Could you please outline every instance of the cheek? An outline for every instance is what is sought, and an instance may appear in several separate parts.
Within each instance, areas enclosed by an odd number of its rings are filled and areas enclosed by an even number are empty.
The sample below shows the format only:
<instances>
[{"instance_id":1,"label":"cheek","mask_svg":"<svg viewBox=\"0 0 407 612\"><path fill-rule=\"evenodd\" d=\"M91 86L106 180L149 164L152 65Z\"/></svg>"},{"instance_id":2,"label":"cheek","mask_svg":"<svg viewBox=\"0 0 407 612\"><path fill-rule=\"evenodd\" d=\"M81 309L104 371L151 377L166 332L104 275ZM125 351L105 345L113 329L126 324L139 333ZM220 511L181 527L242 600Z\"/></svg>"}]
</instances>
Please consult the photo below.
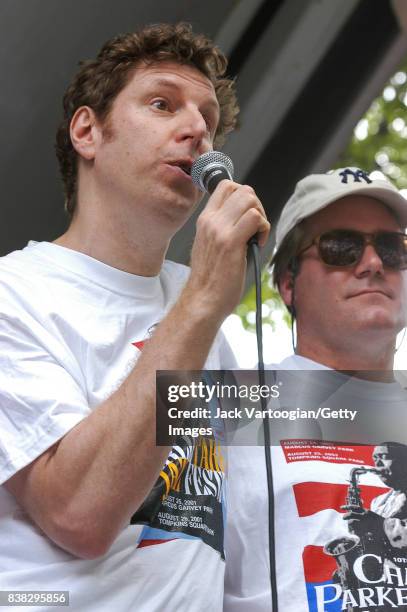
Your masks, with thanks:
<instances>
[{"instance_id":1,"label":"cheek","mask_svg":"<svg viewBox=\"0 0 407 612\"><path fill-rule=\"evenodd\" d=\"M312 311L314 315L321 314L324 310L326 305L336 299L335 285L331 286L327 281L326 277L322 274L320 269L311 270L309 269L300 270L295 283L294 291L296 304L305 312Z\"/></svg>"},{"instance_id":2,"label":"cheek","mask_svg":"<svg viewBox=\"0 0 407 612\"><path fill-rule=\"evenodd\" d=\"M160 133L156 125L152 124L148 117L141 112L130 112L126 107L121 114L116 113L115 117L110 119L107 123L107 137L106 141L114 142L122 154L125 150L129 155L141 158L147 158L151 154L152 150L159 148L163 143L159 141Z\"/></svg>"},{"instance_id":3,"label":"cheek","mask_svg":"<svg viewBox=\"0 0 407 612\"><path fill-rule=\"evenodd\" d=\"M403 312L406 312L407 308L407 271L403 271L401 277L399 292L400 290L400 296L401 306L403 310Z\"/></svg>"},{"instance_id":4,"label":"cheek","mask_svg":"<svg viewBox=\"0 0 407 612\"><path fill-rule=\"evenodd\" d=\"M405 327L407 324L407 271L401 274L401 278L395 278L393 283L391 284L391 288L395 297L393 304L394 317L397 317L401 327Z\"/></svg>"}]
</instances>

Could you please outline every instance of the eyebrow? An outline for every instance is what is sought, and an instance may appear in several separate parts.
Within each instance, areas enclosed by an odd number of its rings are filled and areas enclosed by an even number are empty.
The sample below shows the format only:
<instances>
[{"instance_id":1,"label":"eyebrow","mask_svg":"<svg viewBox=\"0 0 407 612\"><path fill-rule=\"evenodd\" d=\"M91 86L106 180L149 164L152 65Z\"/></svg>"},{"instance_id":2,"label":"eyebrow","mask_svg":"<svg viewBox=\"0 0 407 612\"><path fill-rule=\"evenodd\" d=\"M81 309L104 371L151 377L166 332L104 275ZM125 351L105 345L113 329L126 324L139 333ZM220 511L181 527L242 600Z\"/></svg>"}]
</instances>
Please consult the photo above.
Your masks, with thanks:
<instances>
[{"instance_id":1,"label":"eyebrow","mask_svg":"<svg viewBox=\"0 0 407 612\"><path fill-rule=\"evenodd\" d=\"M155 86L162 87L166 87L178 90L182 90L179 84L171 80L160 76L157 80L152 83L152 88L157 87ZM205 102L205 106L211 107L215 110L218 115L220 115L220 106L218 100L211 97Z\"/></svg>"}]
</instances>

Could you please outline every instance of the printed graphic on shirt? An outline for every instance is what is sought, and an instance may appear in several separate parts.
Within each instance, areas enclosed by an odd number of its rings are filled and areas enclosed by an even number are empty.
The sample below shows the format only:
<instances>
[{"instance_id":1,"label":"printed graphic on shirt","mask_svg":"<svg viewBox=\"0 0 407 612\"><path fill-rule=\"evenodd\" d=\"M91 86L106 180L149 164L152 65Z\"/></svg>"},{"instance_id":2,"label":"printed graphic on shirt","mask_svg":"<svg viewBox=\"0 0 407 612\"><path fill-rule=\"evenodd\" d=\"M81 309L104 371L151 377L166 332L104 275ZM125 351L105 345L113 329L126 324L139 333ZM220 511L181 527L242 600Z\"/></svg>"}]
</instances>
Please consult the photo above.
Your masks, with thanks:
<instances>
[{"instance_id":1,"label":"printed graphic on shirt","mask_svg":"<svg viewBox=\"0 0 407 612\"><path fill-rule=\"evenodd\" d=\"M333 537L324 541L313 541L303 549L303 563L309 612L359 611L382 612L397 609L407 610L407 445L391 442L383 442L376 446L355 446L311 440L289 440L281 442L287 464L298 461L322 461L349 466L348 484L312 482L302 482L292 485L299 518L304 520L308 532L318 534L318 523L328 524Z\"/></svg>"},{"instance_id":2,"label":"printed graphic on shirt","mask_svg":"<svg viewBox=\"0 0 407 612\"><path fill-rule=\"evenodd\" d=\"M151 338L155 330L159 323L158 321L148 328L147 332L147 336L141 340L135 341L132 344L141 352L143 348L145 343Z\"/></svg>"},{"instance_id":3,"label":"printed graphic on shirt","mask_svg":"<svg viewBox=\"0 0 407 612\"><path fill-rule=\"evenodd\" d=\"M162 471L153 489L137 512L133 515L131 523L145 524L138 547L153 545L177 538L199 538L216 550L224 557L223 544L224 527L223 523L224 461L220 445L216 440L205 438L192 438L184 437L177 440L178 444L173 447Z\"/></svg>"},{"instance_id":4,"label":"printed graphic on shirt","mask_svg":"<svg viewBox=\"0 0 407 612\"><path fill-rule=\"evenodd\" d=\"M179 436L168 457L165 465L161 471L156 483L143 503L131 519L131 524L145 524L138 543L139 548L160 544L176 539L200 539L220 553L224 560L224 484L225 474L224 459L219 441L223 438L223 430L219 423L213 422L214 437L201 437ZM153 334L158 323L149 328L145 339L133 342L133 345L141 351ZM204 378L210 373L203 373Z\"/></svg>"}]
</instances>

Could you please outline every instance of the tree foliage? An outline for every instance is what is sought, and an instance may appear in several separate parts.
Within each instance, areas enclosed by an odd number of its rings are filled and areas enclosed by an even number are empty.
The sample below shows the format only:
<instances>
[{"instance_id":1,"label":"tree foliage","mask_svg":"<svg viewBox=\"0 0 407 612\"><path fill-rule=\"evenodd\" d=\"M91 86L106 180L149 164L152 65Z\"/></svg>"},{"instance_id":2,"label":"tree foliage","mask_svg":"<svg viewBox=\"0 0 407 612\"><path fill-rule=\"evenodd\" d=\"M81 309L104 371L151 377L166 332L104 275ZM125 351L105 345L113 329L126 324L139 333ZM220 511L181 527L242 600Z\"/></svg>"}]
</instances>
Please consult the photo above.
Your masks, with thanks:
<instances>
[{"instance_id":1,"label":"tree foliage","mask_svg":"<svg viewBox=\"0 0 407 612\"><path fill-rule=\"evenodd\" d=\"M407 189L407 61L402 65L386 84L381 95L373 101L369 109L355 127L352 139L344 153L340 156L337 167L353 165L360 167L370 172L379 172L392 181L400 189Z\"/></svg>"},{"instance_id":2,"label":"tree foliage","mask_svg":"<svg viewBox=\"0 0 407 612\"><path fill-rule=\"evenodd\" d=\"M263 304L262 311L262 317L263 323L269 323L274 329L276 324L273 314L277 311L282 311L284 320L290 326L290 316L281 299L280 295L273 286L270 272L267 268L263 271L262 280L262 300ZM255 285L253 285L246 294L240 305L237 307L236 312L241 318L243 326L248 330L255 331L255 312L256 302Z\"/></svg>"},{"instance_id":3,"label":"tree foliage","mask_svg":"<svg viewBox=\"0 0 407 612\"><path fill-rule=\"evenodd\" d=\"M407 60L399 68L386 84L381 95L374 100L365 114L355 126L352 137L345 151L339 156L336 167L344 167L355 166L374 174L374 178L389 178L407 198ZM272 285L270 272L267 268L263 273L262 282L263 309L262 315L263 323L269 323L274 328L276 323L272 315L277 311L285 310L284 319L289 326L290 317L278 293ZM246 294L240 305L236 308L236 313L240 316L244 327L249 330L255 330L255 289L253 285Z\"/></svg>"}]
</instances>

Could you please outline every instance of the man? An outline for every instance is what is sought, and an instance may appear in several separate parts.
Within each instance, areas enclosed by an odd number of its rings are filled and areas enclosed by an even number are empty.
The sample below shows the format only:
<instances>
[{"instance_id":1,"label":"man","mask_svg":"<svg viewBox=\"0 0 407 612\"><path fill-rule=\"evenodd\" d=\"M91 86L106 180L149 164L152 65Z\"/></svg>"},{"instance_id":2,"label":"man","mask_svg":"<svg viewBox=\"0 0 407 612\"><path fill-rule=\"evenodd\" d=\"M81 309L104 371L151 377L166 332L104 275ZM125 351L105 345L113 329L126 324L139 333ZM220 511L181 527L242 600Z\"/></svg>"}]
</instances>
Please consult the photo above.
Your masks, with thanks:
<instances>
[{"instance_id":1,"label":"man","mask_svg":"<svg viewBox=\"0 0 407 612\"><path fill-rule=\"evenodd\" d=\"M371 510L384 518L384 528L391 544L396 548L407 547L406 530L401 538L392 532L395 525L401 526L401 520L407 518L407 446L392 442L387 442L378 446L374 449L373 458L375 466L379 471L379 476L385 485L392 489L384 494L379 496L372 501ZM388 521L387 518L396 518L400 520L394 521Z\"/></svg>"},{"instance_id":2,"label":"man","mask_svg":"<svg viewBox=\"0 0 407 612\"><path fill-rule=\"evenodd\" d=\"M0 408L1 506L0 582L2 590L70 590L70 609L99 611L103 609L155 611L220 609L223 586L223 459L215 442L210 446L177 443L173 449L155 445L155 370L202 369L214 342L207 366L216 369L229 353L217 331L240 298L245 275L247 240L258 232L262 246L270 230L261 204L252 189L227 180L219 185L199 219L189 278L186 268L163 260L170 240L193 212L202 196L192 182L189 171L195 158L211 149L233 128L237 109L232 82L223 77L227 59L203 35L194 35L187 24L163 25L116 37L106 43L95 60L84 62L64 96L64 118L57 135L57 150L71 221L67 231L52 243L32 243L1 261L1 341ZM17 594L14 603L28 601Z\"/></svg>"},{"instance_id":3,"label":"man","mask_svg":"<svg viewBox=\"0 0 407 612\"><path fill-rule=\"evenodd\" d=\"M386 442L375 447L373 453L373 460L379 477L386 486L391 487L390 490L374 498L370 505L370 510L358 511L351 510L344 518L348 521L350 531L363 539L367 532L378 532L387 549L382 554L391 561L395 560L391 557L399 557L401 552L405 554L407 550L407 468L406 464L407 454L407 445L391 442Z\"/></svg>"},{"instance_id":4,"label":"man","mask_svg":"<svg viewBox=\"0 0 407 612\"><path fill-rule=\"evenodd\" d=\"M337 567L333 575L333 580L341 584L344 593L361 590L369 583L390 595L389 584L404 588L407 565L406 493L407 489L406 467L407 445L393 442L385 442L374 448L372 457L375 467L352 467L349 480L350 484L346 505L342 509L347 511L343 518L347 523L351 536L335 538L326 544L323 551L337 559ZM361 493L368 495L369 488L361 481L368 475L375 472L384 484L393 488L370 500L370 510L366 509L367 501L362 498ZM381 612L381 602L369 601L369 609L373 612ZM389 598L386 603L396 603Z\"/></svg>"},{"instance_id":5,"label":"man","mask_svg":"<svg viewBox=\"0 0 407 612\"><path fill-rule=\"evenodd\" d=\"M270 610L271 594L268 536L268 485L274 504L274 548L278 609L286 612L367 609L377 606L384 610L405 605L405 584L385 584L390 590L369 583L363 572L363 551L345 555L340 545L328 555L323 546L331 539L349 535L343 518L350 468L371 463L372 441L384 438L381 427L391 426L398 436L406 438L405 421L406 395L393 378L392 372L397 333L407 324L404 279L407 260L406 238L403 232L407 222L407 202L388 181L374 180L358 168L346 168L323 174L308 176L298 183L294 193L283 209L276 231L276 252L274 258L274 280L296 323L297 341L295 354L279 364L276 381L280 381L280 404L287 408L286 397L295 397L296 380L307 382L293 408L336 410L336 420L299 420L295 435L290 435L289 423L270 420L273 489L267 484L264 449L252 447L229 447L230 487L226 555L227 565L225 610L250 612ZM362 582L362 587L355 592L350 585L333 583L332 576L338 563L348 564ZM352 407L358 412L362 406L370 409L364 412L364 424L372 427L372 437L367 436L365 427L352 422L349 417L338 418L340 409ZM368 485L374 488L370 498L377 496L377 476L371 473L366 476ZM309 397L320 397L317 404L304 405ZM356 377L350 377L342 371L356 371ZM315 438L318 427L323 436Z\"/></svg>"}]
</instances>

